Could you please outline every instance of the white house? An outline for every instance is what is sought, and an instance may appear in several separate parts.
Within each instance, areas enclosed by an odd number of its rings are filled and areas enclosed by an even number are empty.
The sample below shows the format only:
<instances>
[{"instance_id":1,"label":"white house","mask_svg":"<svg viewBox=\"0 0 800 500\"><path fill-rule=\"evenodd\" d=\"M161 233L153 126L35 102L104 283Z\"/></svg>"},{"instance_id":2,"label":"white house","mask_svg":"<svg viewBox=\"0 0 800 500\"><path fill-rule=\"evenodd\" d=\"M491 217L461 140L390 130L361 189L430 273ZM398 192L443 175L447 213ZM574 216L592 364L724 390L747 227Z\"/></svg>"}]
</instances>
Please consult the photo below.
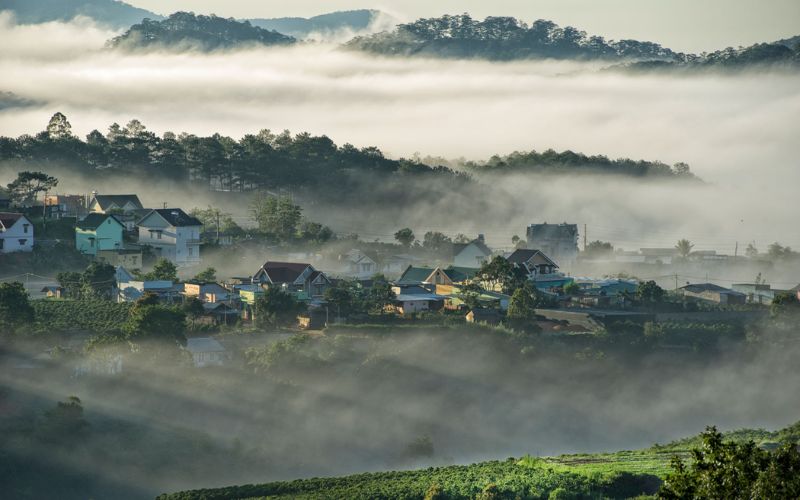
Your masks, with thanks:
<instances>
[{"instance_id":1,"label":"white house","mask_svg":"<svg viewBox=\"0 0 800 500\"><path fill-rule=\"evenodd\" d=\"M201 241L200 236L202 224L198 219L187 214L179 208L153 209L136 224L139 230L139 244L152 247L157 257L163 257L181 266L186 266L200 263L200 255L199 250Z\"/></svg>"},{"instance_id":2,"label":"white house","mask_svg":"<svg viewBox=\"0 0 800 500\"><path fill-rule=\"evenodd\" d=\"M467 243L453 245L453 266L478 269L491 258L492 252L485 244L483 235L479 235L477 239Z\"/></svg>"},{"instance_id":3,"label":"white house","mask_svg":"<svg viewBox=\"0 0 800 500\"><path fill-rule=\"evenodd\" d=\"M204 337L200 338L187 338L186 350L192 355L194 366L199 368L209 366L218 366L223 365L226 357L226 350L216 339L209 337Z\"/></svg>"},{"instance_id":4,"label":"white house","mask_svg":"<svg viewBox=\"0 0 800 500\"><path fill-rule=\"evenodd\" d=\"M14 213L0 212L0 253L24 252L28 252L32 251L34 243L34 226L25 216L19 213Z\"/></svg>"},{"instance_id":5,"label":"white house","mask_svg":"<svg viewBox=\"0 0 800 500\"><path fill-rule=\"evenodd\" d=\"M143 207L137 195L130 194L118 195L101 195L95 193L88 206L88 211L94 213L102 213L106 214L113 213L129 213L143 208Z\"/></svg>"},{"instance_id":6,"label":"white house","mask_svg":"<svg viewBox=\"0 0 800 500\"><path fill-rule=\"evenodd\" d=\"M370 278L378 272L377 262L364 252L358 249L353 249L340 257L342 272L346 275L362 279Z\"/></svg>"}]
</instances>

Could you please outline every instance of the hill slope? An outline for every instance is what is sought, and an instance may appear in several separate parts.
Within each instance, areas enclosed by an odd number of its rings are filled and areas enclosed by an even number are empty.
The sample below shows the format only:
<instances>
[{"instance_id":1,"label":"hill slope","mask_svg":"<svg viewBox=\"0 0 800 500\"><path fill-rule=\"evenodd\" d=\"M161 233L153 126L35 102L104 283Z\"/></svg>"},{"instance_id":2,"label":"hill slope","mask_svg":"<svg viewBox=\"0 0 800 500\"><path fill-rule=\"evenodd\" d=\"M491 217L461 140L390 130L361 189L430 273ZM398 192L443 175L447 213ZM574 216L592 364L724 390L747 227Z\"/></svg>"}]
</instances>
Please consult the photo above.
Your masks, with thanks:
<instances>
[{"instance_id":1,"label":"hill slope","mask_svg":"<svg viewBox=\"0 0 800 500\"><path fill-rule=\"evenodd\" d=\"M287 45L296 42L294 38L253 26L247 21L242 22L215 16L196 15L190 12L176 12L163 21L147 19L133 26L123 34L109 41L107 45L114 48L133 49L162 48L178 49L193 48L204 50L211 50L236 47L249 44L264 45Z\"/></svg>"},{"instance_id":2,"label":"hill slope","mask_svg":"<svg viewBox=\"0 0 800 500\"><path fill-rule=\"evenodd\" d=\"M349 48L384 55L395 55L464 58L481 58L493 60L507 60L537 58L627 60L679 60L680 55L655 43L632 40L608 41L599 36L589 36L584 32L572 27L561 27L550 21L538 20L529 26L520 20L510 17L488 17L481 22L465 14L453 16L446 15L439 18L421 19L412 23L399 25L394 31L356 38L345 44Z\"/></svg>"},{"instance_id":3,"label":"hill slope","mask_svg":"<svg viewBox=\"0 0 800 500\"><path fill-rule=\"evenodd\" d=\"M342 32L362 32L370 27L379 16L385 16L382 12L375 10L360 9L362 10L342 11L315 16L310 18L288 17L269 19L249 19L252 25L266 29L276 31L300 39L307 38L311 34L332 35Z\"/></svg>"},{"instance_id":4,"label":"hill slope","mask_svg":"<svg viewBox=\"0 0 800 500\"><path fill-rule=\"evenodd\" d=\"M319 499L326 498L376 499L403 498L423 498L435 491L439 496L430 496L434 498L577 498L601 496L605 498L630 498L639 495L656 493L669 468L670 459L676 455L687 459L691 448L700 444L700 436L694 436L666 445L638 451L624 451L610 454L570 455L548 458L527 457L479 463L465 466L449 466L407 471L364 474L335 478L320 478L190 491L161 495L158 500L177 500L267 498ZM724 433L725 441L743 443L752 440L760 446L771 447L775 442L796 443L800 440L800 421L791 426L775 432L761 430L741 430Z\"/></svg>"},{"instance_id":5,"label":"hill slope","mask_svg":"<svg viewBox=\"0 0 800 500\"><path fill-rule=\"evenodd\" d=\"M146 18L159 20L163 17L144 9L138 8L121 1L113 0L0 0L0 10L8 10L13 12L18 22L22 24L33 24L54 21L67 21L79 16L85 16L93 19L99 24L115 28L125 28Z\"/></svg>"}]
</instances>

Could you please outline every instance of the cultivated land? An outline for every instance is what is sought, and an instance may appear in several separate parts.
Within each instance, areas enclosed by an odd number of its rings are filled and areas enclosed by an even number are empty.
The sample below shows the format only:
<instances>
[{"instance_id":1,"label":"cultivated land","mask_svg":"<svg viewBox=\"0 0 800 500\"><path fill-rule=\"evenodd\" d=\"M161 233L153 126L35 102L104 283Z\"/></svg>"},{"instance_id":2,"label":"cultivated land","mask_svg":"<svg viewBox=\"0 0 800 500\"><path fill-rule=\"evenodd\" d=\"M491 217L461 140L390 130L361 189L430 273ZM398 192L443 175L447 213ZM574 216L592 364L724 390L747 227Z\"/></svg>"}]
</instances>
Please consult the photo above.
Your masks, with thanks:
<instances>
[{"instance_id":1,"label":"cultivated land","mask_svg":"<svg viewBox=\"0 0 800 500\"><path fill-rule=\"evenodd\" d=\"M655 494L670 470L670 463L674 456L689 460L692 449L701 445L701 436L694 436L665 445L656 445L648 449L610 453L563 455L555 457L526 457L496 461L413 470L363 474L334 478L317 478L181 492L161 495L159 500L260 499L294 498L309 499L337 498L390 499L442 498L455 499L482 498L625 498ZM776 432L745 429L724 433L725 440L740 443L753 440L760 447L769 449L786 442L797 443L800 439L800 421Z\"/></svg>"}]
</instances>

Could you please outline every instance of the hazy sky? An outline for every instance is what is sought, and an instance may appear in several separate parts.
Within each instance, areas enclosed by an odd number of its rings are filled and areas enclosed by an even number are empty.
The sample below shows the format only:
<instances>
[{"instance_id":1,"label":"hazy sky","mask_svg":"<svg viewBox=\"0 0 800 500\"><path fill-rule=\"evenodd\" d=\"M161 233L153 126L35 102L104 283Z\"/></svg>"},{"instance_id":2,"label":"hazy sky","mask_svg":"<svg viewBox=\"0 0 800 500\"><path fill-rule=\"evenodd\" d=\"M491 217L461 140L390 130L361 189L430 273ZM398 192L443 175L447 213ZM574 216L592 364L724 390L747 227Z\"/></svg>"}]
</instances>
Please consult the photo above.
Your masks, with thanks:
<instances>
[{"instance_id":1,"label":"hazy sky","mask_svg":"<svg viewBox=\"0 0 800 500\"><path fill-rule=\"evenodd\" d=\"M492 15L509 15L519 17L529 22L541 18L550 19L560 24L570 24L592 33L616 39L629 38L656 41L677 50L690 51L701 51L774 40L800 34L800 0L503 0L486 1L472 0L327 0L323 2L316 0L126 0L130 3L163 14L179 10L185 10L235 17L256 17L311 16L331 11L364 8L380 9L403 19L468 12L477 17Z\"/></svg>"}]
</instances>

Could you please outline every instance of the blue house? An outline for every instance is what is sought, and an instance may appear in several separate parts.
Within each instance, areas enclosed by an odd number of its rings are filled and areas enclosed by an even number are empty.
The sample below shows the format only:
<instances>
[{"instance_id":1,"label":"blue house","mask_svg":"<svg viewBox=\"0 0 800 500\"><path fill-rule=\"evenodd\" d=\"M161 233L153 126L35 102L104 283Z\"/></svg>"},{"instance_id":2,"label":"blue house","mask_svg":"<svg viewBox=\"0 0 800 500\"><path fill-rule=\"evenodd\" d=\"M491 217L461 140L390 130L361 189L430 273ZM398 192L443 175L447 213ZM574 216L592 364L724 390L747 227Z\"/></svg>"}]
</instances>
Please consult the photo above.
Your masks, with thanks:
<instances>
[{"instance_id":1,"label":"blue house","mask_svg":"<svg viewBox=\"0 0 800 500\"><path fill-rule=\"evenodd\" d=\"M84 219L77 223L75 230L76 248L82 253L95 256L99 250L117 250L123 248L123 231L125 227L123 223L114 215L98 213L91 213Z\"/></svg>"}]
</instances>

